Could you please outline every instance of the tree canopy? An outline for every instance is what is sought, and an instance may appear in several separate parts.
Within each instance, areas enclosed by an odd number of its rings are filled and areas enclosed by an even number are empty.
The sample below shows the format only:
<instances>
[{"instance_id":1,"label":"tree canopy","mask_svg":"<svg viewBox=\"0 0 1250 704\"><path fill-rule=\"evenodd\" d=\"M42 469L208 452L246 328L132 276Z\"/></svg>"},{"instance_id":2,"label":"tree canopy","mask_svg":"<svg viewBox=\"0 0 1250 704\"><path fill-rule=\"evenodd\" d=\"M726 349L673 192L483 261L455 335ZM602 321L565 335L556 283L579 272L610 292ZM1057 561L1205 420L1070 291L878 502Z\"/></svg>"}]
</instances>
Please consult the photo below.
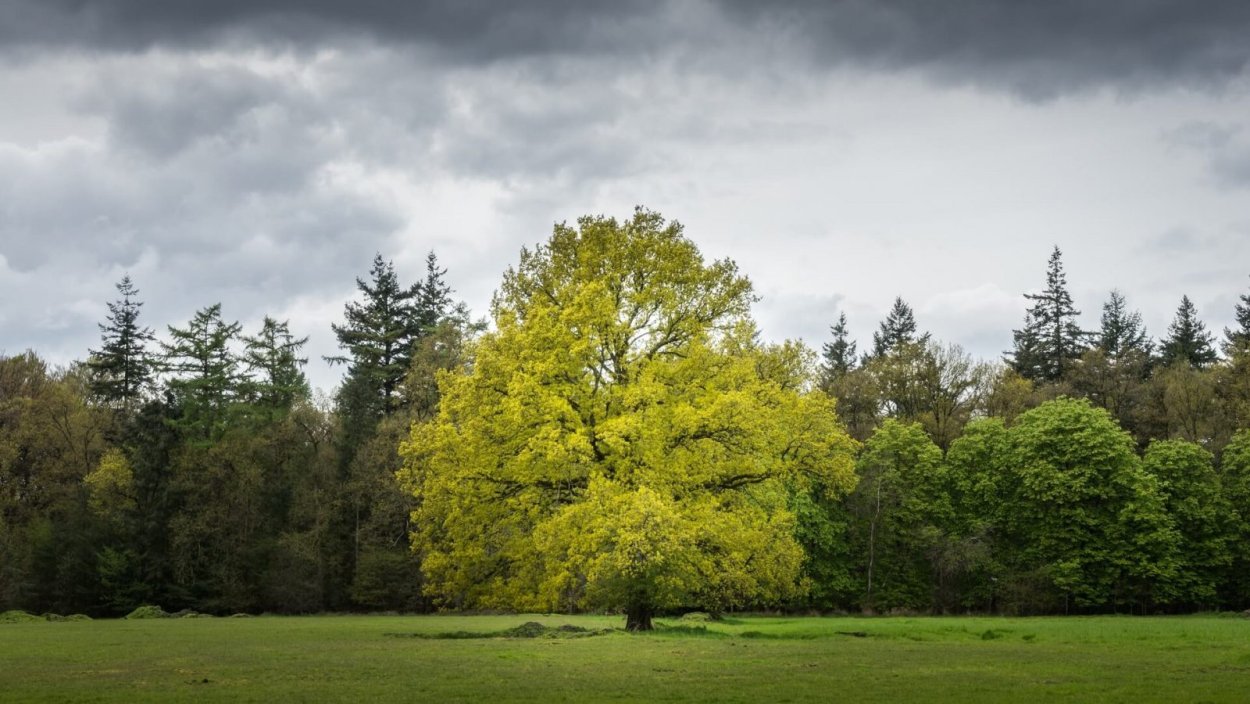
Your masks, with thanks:
<instances>
[{"instance_id":1,"label":"tree canopy","mask_svg":"<svg viewBox=\"0 0 1250 704\"><path fill-rule=\"evenodd\" d=\"M492 310L496 328L479 342L471 372L440 376L441 408L433 422L416 426L401 450L406 462L400 476L416 497L414 547L424 558L428 591L445 604L526 609L622 608L627 612L627 628L647 629L655 609L686 604L715 608L780 601L796 592L803 558L787 501L789 492L817 480L830 493L851 489L853 443L839 427L827 395L801 390L793 348L760 345L748 316L752 286L729 260L706 262L678 225L640 208L629 221L586 216L574 226L558 225L548 243L522 253L519 265L506 273Z\"/></svg>"}]
</instances>

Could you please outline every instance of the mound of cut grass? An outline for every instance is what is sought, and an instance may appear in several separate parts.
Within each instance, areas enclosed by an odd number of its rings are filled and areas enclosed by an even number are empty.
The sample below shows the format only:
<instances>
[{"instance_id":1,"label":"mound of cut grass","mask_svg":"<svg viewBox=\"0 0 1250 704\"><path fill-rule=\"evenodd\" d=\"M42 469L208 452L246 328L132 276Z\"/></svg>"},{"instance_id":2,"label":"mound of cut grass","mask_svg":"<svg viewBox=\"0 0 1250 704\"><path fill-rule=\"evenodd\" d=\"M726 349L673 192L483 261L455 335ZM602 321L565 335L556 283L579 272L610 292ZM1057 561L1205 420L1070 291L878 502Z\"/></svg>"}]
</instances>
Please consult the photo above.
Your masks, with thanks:
<instances>
[{"instance_id":1,"label":"mound of cut grass","mask_svg":"<svg viewBox=\"0 0 1250 704\"><path fill-rule=\"evenodd\" d=\"M33 615L21 610L11 610L0 613L0 624L19 623L24 623L44 620L39 616Z\"/></svg>"},{"instance_id":2,"label":"mound of cut grass","mask_svg":"<svg viewBox=\"0 0 1250 704\"><path fill-rule=\"evenodd\" d=\"M168 618L171 616L160 607L153 605L144 605L138 607L123 618L129 620Z\"/></svg>"}]
</instances>

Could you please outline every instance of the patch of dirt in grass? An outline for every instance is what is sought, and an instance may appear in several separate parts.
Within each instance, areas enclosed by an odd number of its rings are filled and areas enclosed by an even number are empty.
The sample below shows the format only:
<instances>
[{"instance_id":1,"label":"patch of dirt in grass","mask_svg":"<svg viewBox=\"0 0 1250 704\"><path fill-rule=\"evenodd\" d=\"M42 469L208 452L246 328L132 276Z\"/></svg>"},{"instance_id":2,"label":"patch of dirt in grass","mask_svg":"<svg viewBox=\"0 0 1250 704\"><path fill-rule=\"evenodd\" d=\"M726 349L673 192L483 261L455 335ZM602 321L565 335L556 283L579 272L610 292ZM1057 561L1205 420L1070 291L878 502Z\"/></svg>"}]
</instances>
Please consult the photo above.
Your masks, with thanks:
<instances>
[{"instance_id":1,"label":"patch of dirt in grass","mask_svg":"<svg viewBox=\"0 0 1250 704\"><path fill-rule=\"evenodd\" d=\"M572 638L596 636L613 632L613 629L589 629L569 624L552 627L536 622L531 621L515 627L498 631L480 632L463 631L428 633L383 633L383 637L427 639L481 639L504 638L520 639L545 638Z\"/></svg>"}]
</instances>

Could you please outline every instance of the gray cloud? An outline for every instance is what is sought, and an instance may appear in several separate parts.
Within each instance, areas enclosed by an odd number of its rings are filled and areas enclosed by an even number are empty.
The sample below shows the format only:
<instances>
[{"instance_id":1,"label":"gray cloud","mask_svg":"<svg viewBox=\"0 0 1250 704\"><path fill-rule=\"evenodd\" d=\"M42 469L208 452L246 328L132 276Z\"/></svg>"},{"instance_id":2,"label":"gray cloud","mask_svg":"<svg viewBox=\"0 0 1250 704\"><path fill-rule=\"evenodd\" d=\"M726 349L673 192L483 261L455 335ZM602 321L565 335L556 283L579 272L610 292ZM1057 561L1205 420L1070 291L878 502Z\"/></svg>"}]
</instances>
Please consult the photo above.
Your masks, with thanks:
<instances>
[{"instance_id":1,"label":"gray cloud","mask_svg":"<svg viewBox=\"0 0 1250 704\"><path fill-rule=\"evenodd\" d=\"M709 257L734 257L765 296L757 312L766 335L822 343L838 310L846 310L863 345L896 294L907 298L934 333L993 359L1007 346L1024 308L1019 293L1037 287L1051 242L1063 243L1076 281L1101 295L1111 284L1142 293L1142 308L1170 315L1181 287L1208 298L1245 280L1232 223L1245 216L1234 185L1246 183L1245 94L1227 81L1245 79L1247 13L1234 3L1107 3L743 2L353 3L0 0L0 92L23 96L22 111L0 111L0 350L34 346L60 361L83 356L116 280L128 270L145 293L149 324L182 323L196 308L221 300L227 316L253 323L265 312L291 319L314 359L334 349L329 329L376 250L394 259L405 280L416 278L427 250L435 249L478 314L521 245L544 239L553 223L587 213L622 215L642 203L683 221ZM1108 274L1126 251L1136 254L1131 272ZM1090 294L1080 307L1095 321L1099 300ZM1143 247L1134 236L1142 233L1172 232ZM318 384L333 384L334 372L313 370Z\"/></svg>"},{"instance_id":2,"label":"gray cloud","mask_svg":"<svg viewBox=\"0 0 1250 704\"><path fill-rule=\"evenodd\" d=\"M1178 149L1190 151L1202 157L1206 162L1209 175L1216 184L1225 188L1241 188L1250 187L1250 140L1241 124L1224 124L1207 121L1191 121L1172 129L1165 131L1162 138L1166 144Z\"/></svg>"},{"instance_id":3,"label":"gray cloud","mask_svg":"<svg viewBox=\"0 0 1250 704\"><path fill-rule=\"evenodd\" d=\"M376 0L343 3L332 0L223 0L170 3L157 0L12 0L0 6L0 42L14 50L67 46L139 52L154 47L202 48L228 42L304 48L371 41L431 48L440 60L465 64L548 56L616 56L630 60L677 50L696 63L703 54L741 48L746 40L765 62L793 55L824 65L847 65L887 70L919 69L937 80L1006 89L1032 99L1047 99L1072 90L1109 85L1132 92L1161 84L1217 86L1243 74L1250 60L1250 6L1238 0L1136 0L1020 2L977 0L938 3L927 0L782 0L765 4L748 0L593 2L558 0L519 3L443 0L404 3Z\"/></svg>"},{"instance_id":4,"label":"gray cloud","mask_svg":"<svg viewBox=\"0 0 1250 704\"><path fill-rule=\"evenodd\" d=\"M469 62L545 54L597 52L619 47L632 50L657 38L644 30L662 8L661 2L590 3L577 0L545 0L522 3L499 3L488 0L445 0L409 2L367 0L345 3L332 0L209 0L186 2L162 2L158 0L15 0L0 7L0 40L13 46L40 47L73 45L113 50L141 51L154 47L204 48L225 41L284 43L295 46L358 39L421 43L438 47L450 57Z\"/></svg>"},{"instance_id":5,"label":"gray cloud","mask_svg":"<svg viewBox=\"0 0 1250 704\"><path fill-rule=\"evenodd\" d=\"M890 70L918 67L945 81L1004 87L1029 98L1046 99L1073 89L1107 85L1133 90L1161 83L1218 85L1243 73L1250 60L1250 43L1245 41L1250 24L1250 5L1233 0L1194 3L1183 0L1139 0L1016 2L993 0L963 0L942 3L914 0L820 2L816 0L788 0L765 4L733 0L728 5L758 26L779 28L807 41L809 51L823 60L860 64Z\"/></svg>"}]
</instances>

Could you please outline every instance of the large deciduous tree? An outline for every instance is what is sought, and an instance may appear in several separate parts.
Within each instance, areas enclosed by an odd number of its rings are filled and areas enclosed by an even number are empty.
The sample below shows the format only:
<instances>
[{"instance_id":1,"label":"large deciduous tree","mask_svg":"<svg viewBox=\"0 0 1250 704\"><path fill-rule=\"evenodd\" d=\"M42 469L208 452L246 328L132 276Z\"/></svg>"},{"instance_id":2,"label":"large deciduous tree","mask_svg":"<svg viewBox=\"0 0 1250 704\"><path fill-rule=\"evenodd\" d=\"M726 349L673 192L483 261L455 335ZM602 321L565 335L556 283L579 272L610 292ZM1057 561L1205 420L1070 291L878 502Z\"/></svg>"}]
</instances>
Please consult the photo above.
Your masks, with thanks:
<instances>
[{"instance_id":1,"label":"large deciduous tree","mask_svg":"<svg viewBox=\"0 0 1250 704\"><path fill-rule=\"evenodd\" d=\"M1111 603L1147 607L1171 599L1179 565L1179 538L1155 479L1143 470L1132 440L1106 411L1080 399L1058 398L1021 415L1009 432L1010 450L1004 515L1005 530L1013 544L1006 558L1016 576L1015 597L1018 610L1101 607Z\"/></svg>"},{"instance_id":2,"label":"large deciduous tree","mask_svg":"<svg viewBox=\"0 0 1250 704\"><path fill-rule=\"evenodd\" d=\"M406 461L400 477L416 496L412 546L423 556L428 592L446 605L530 609L612 608L626 611L628 629L647 629L655 609L682 605L716 608L777 602L795 593L803 560L788 497L816 483L835 493L851 487L853 443L839 425L827 395L795 389L793 353L759 345L750 322L751 286L731 261L706 262L678 225L640 208L628 221L586 216L574 226L558 225L547 244L522 252L519 265L508 271L492 306L496 330L481 338L471 370L440 376L441 406L432 422L416 425L401 451Z\"/></svg>"}]
</instances>

